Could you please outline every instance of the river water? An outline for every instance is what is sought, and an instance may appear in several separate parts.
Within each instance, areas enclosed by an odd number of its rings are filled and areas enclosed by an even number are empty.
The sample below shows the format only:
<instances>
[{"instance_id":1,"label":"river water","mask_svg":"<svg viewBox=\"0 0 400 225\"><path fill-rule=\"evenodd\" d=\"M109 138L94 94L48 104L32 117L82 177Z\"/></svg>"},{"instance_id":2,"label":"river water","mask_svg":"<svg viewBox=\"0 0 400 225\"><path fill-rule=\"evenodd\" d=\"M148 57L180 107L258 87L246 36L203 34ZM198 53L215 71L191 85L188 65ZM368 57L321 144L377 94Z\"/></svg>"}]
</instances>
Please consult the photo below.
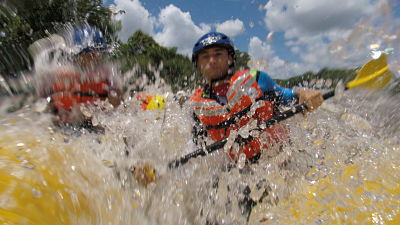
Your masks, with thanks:
<instances>
[{"instance_id":1,"label":"river water","mask_svg":"<svg viewBox=\"0 0 400 225\"><path fill-rule=\"evenodd\" d=\"M81 109L93 117L94 124L104 128L104 133L54 127L50 114L38 111L41 103L34 102L15 112L0 115L0 167L1 201L0 220L13 224L225 224L245 224L248 218L250 224L355 224L360 223L395 224L400 221L400 137L400 97L386 91L370 92L362 90L352 90L324 103L320 108L306 116L299 115L283 122L290 127L290 139L279 148L274 147L263 154L258 164L243 167L231 163L223 150L201 158L193 159L185 166L168 170L167 162L197 149L191 143L191 118L186 107L182 107L168 95L166 107L162 110L141 111L139 103L133 100L117 109L107 108L102 111L89 108ZM133 167L147 163L155 167L157 181L145 187L139 185L132 175ZM248 217L241 211L251 202L256 203Z\"/></svg>"}]
</instances>

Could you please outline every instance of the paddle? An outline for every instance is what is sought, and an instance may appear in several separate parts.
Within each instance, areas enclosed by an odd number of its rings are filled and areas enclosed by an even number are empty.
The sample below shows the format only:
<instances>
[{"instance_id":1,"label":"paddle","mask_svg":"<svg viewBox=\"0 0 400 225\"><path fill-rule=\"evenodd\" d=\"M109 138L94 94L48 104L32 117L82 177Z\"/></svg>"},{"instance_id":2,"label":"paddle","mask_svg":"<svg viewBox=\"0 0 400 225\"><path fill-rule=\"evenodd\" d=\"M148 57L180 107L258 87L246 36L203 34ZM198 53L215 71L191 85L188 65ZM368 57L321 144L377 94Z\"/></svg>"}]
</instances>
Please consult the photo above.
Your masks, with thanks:
<instances>
[{"instance_id":1,"label":"paddle","mask_svg":"<svg viewBox=\"0 0 400 225\"><path fill-rule=\"evenodd\" d=\"M372 90L376 90L382 88L387 85L390 81L393 75L387 66L386 54L382 54L380 58L376 60L371 60L364 64L354 80L351 81L346 84L345 90L356 87L360 87ZM168 167L171 168L176 168L188 162L191 158L195 158L199 156L204 156L209 153L213 152L224 147L228 140L228 138L224 139L190 153L176 160L169 162ZM300 104L291 109L276 115L261 124L264 124L268 127L272 126L303 111L307 110L306 104ZM324 100L331 98L335 95L335 91L333 90L322 95Z\"/></svg>"}]
</instances>

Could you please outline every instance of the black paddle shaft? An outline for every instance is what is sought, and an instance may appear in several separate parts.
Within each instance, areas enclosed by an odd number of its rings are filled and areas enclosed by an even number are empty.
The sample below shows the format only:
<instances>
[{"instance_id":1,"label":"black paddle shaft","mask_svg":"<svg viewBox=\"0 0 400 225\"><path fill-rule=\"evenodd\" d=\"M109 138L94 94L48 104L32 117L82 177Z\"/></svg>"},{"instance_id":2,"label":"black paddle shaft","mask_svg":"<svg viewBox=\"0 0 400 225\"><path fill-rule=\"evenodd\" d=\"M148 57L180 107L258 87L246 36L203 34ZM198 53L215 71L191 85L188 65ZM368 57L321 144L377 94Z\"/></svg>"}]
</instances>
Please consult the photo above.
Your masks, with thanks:
<instances>
[{"instance_id":1,"label":"black paddle shaft","mask_svg":"<svg viewBox=\"0 0 400 225\"><path fill-rule=\"evenodd\" d=\"M215 151L220 149L224 147L228 140L228 138L223 139L212 144L196 150L176 160L171 161L168 165L169 168L176 168L187 163L191 158L195 158L200 156L204 156ZM307 106L303 103L292 108L279 114L275 115L269 119L259 124L265 124L268 128L274 125L303 111L307 110ZM331 98L335 95L335 91L333 90L326 93L322 96L324 100Z\"/></svg>"}]
</instances>

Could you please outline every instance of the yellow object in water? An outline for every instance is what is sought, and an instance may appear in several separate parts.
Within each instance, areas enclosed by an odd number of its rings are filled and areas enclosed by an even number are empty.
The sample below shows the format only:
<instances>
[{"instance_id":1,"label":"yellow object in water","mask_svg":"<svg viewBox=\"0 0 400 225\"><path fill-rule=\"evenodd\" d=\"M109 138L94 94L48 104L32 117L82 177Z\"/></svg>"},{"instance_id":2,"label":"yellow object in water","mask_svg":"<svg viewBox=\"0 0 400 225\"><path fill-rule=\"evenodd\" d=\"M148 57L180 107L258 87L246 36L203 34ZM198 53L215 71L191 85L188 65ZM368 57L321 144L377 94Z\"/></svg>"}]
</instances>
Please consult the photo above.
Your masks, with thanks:
<instances>
[{"instance_id":1,"label":"yellow object in water","mask_svg":"<svg viewBox=\"0 0 400 225\"><path fill-rule=\"evenodd\" d=\"M27 135L22 133L17 137L10 137L4 136L0 137L0 224L17 225L64 225L87 224L112 224L114 212L108 211L107 207L98 204L106 204L105 198L118 201L118 196L111 190L103 190L100 186L101 179L95 176L89 176L81 170L79 161L82 157L74 152L72 148L63 145L41 142L43 141L29 139ZM60 137L57 143L63 143ZM96 186L102 194L97 193ZM62 146L65 148L57 149Z\"/></svg>"},{"instance_id":2,"label":"yellow object in water","mask_svg":"<svg viewBox=\"0 0 400 225\"><path fill-rule=\"evenodd\" d=\"M156 95L152 97L147 106L147 110L162 109L164 109L164 105L166 101L166 98L164 96L160 95Z\"/></svg>"},{"instance_id":3,"label":"yellow object in water","mask_svg":"<svg viewBox=\"0 0 400 225\"><path fill-rule=\"evenodd\" d=\"M347 83L347 88L361 87L372 90L380 89L387 85L390 81L393 75L391 71L388 69L387 60L387 54L382 54L380 58L376 60L371 60L363 66L358 74L354 80Z\"/></svg>"},{"instance_id":4,"label":"yellow object in water","mask_svg":"<svg viewBox=\"0 0 400 225\"><path fill-rule=\"evenodd\" d=\"M42 225L65 224L74 224L78 221L71 220L71 215L76 214L76 219L87 212L89 208L83 200L78 192L76 198L78 202L74 202L73 196L69 192L74 189L68 185L62 182L62 180L54 170L46 169L46 166L38 162L35 162L22 150L3 145L5 140L1 140L2 145L0 153L1 162L0 175L0 197L2 203L0 209L0 220L1 224L38 224ZM31 142L23 145L28 149L39 143Z\"/></svg>"}]
</instances>

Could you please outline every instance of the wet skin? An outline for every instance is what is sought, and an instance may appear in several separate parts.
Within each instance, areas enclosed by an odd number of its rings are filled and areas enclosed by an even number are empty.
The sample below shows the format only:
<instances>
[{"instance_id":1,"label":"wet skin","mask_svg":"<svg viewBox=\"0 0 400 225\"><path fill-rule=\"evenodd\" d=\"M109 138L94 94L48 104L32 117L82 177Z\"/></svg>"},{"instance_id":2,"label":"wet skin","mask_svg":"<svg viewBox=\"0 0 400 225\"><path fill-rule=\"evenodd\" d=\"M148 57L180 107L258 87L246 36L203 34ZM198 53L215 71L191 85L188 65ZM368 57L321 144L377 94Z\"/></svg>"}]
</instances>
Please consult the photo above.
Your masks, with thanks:
<instances>
[{"instance_id":1,"label":"wet skin","mask_svg":"<svg viewBox=\"0 0 400 225\"><path fill-rule=\"evenodd\" d=\"M212 48L207 48L201 51L198 56L197 64L202 74L208 83L210 83L215 80L219 79L223 77L228 73L229 67L233 60L231 55L229 55L227 49L220 47L210 47Z\"/></svg>"}]
</instances>

